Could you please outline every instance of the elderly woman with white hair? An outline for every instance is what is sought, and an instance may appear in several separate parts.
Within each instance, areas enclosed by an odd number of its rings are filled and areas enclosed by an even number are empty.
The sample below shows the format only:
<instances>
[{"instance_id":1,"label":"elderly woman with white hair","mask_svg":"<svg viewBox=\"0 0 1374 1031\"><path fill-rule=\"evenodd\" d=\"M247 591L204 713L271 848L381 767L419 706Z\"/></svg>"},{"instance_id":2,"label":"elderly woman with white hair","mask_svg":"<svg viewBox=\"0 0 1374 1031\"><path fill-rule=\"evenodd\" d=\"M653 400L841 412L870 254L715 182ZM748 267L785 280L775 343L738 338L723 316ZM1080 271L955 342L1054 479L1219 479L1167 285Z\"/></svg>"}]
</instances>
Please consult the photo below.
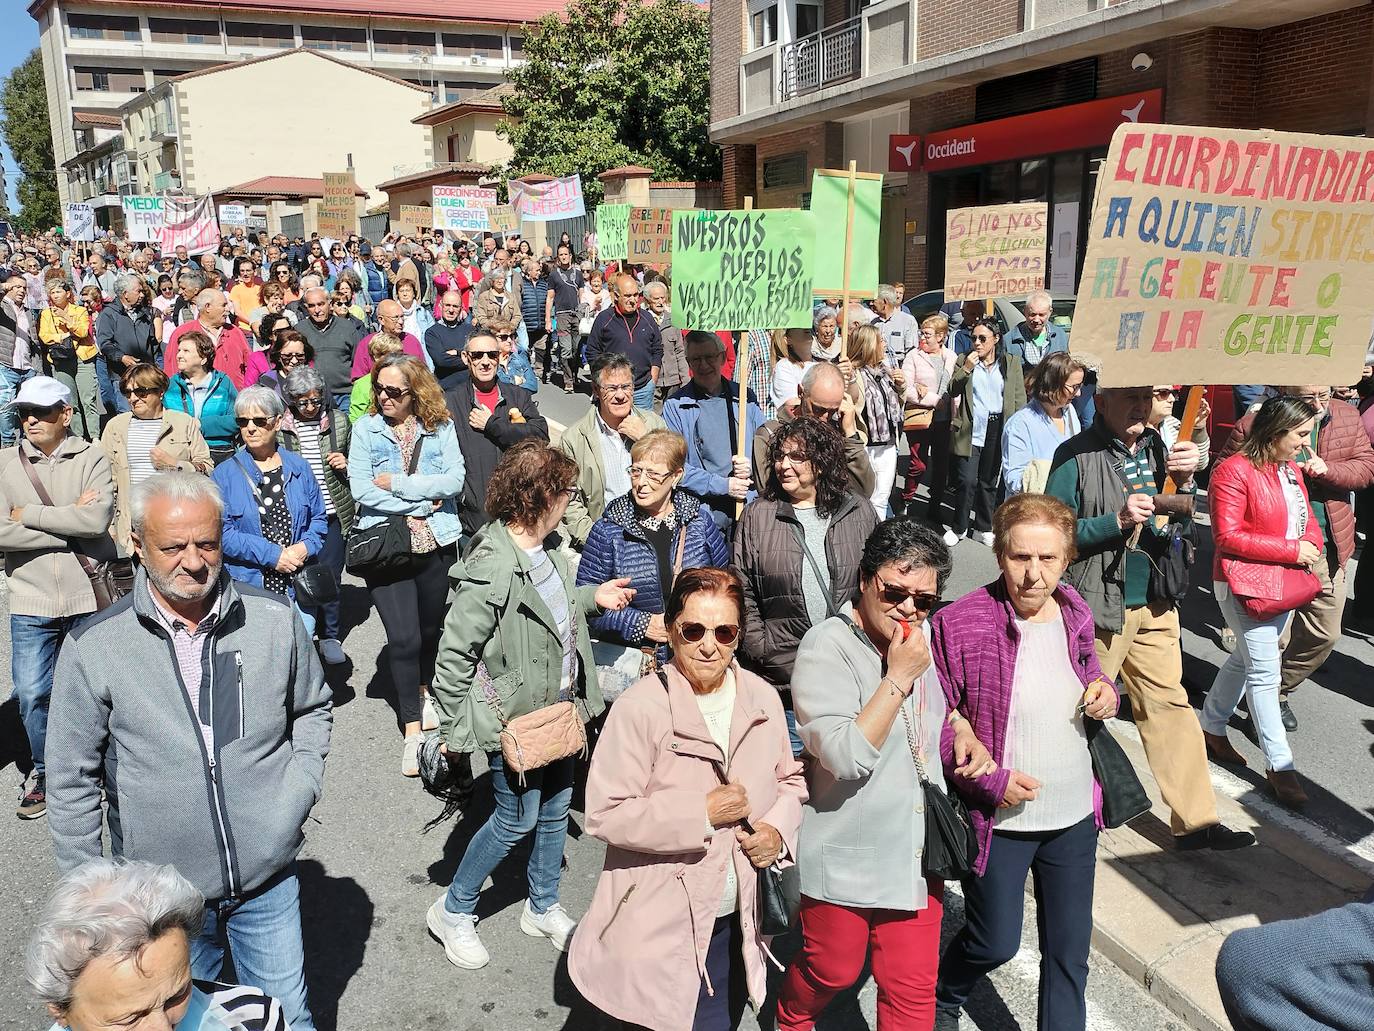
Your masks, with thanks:
<instances>
[{"instance_id":1,"label":"elderly woman with white hair","mask_svg":"<svg viewBox=\"0 0 1374 1031\"><path fill-rule=\"evenodd\" d=\"M224 502L222 547L226 571L235 580L296 599L295 575L320 554L328 529L326 510L320 488L307 460L296 453L279 447L277 433L286 410L280 396L270 388L253 386L237 394L234 417L245 445L229 460L216 467L213 476L222 493ZM314 632L314 615L301 611L307 628Z\"/></svg>"},{"instance_id":2,"label":"elderly woman with white hair","mask_svg":"<svg viewBox=\"0 0 1374 1031\"><path fill-rule=\"evenodd\" d=\"M190 943L199 936L204 918L204 901L200 892L172 866L95 858L60 880L31 938L26 957L26 980L54 1020L53 1031L105 1031L110 1028L170 1028L176 1031L287 1031L288 1025L278 1001L254 988L191 979Z\"/></svg>"}]
</instances>

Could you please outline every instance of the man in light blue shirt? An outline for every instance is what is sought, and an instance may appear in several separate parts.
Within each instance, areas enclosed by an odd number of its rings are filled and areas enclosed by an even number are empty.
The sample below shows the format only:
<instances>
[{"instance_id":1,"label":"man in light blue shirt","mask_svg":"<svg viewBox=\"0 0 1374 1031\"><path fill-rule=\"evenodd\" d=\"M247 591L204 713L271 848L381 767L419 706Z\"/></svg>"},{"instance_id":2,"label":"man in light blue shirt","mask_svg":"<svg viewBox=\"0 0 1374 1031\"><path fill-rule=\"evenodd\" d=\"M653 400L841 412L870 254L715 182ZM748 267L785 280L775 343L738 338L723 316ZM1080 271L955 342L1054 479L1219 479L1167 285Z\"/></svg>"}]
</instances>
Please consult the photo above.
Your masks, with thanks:
<instances>
[{"instance_id":1,"label":"man in light blue shirt","mask_svg":"<svg viewBox=\"0 0 1374 1031\"><path fill-rule=\"evenodd\" d=\"M1024 309L1025 321L1008 332L1004 341L1004 351L1021 359L1024 370L1028 376L1048 353L1069 351L1069 337L1063 329L1049 321L1052 309L1052 297L1046 290L1036 290L1028 296Z\"/></svg>"}]
</instances>

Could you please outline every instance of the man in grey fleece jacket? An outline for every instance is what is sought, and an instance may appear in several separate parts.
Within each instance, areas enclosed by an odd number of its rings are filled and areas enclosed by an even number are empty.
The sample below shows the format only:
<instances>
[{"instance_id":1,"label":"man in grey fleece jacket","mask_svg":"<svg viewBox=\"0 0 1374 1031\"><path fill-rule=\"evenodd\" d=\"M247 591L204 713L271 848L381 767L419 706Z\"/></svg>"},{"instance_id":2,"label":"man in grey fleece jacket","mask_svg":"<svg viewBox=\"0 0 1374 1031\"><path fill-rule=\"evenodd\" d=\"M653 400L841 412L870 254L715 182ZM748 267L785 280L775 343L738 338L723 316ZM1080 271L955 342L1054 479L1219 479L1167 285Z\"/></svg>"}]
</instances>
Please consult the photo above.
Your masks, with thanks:
<instances>
[{"instance_id":1,"label":"man in grey fleece jacket","mask_svg":"<svg viewBox=\"0 0 1374 1031\"><path fill-rule=\"evenodd\" d=\"M332 699L307 630L284 597L232 581L222 570L220 493L213 481L195 473L157 473L135 487L132 500L133 541L143 563L132 593L74 629L59 657L49 720L48 813L59 866L64 873L101 854L101 787L105 788L112 854L175 867L206 896L206 927L191 949L194 976L211 981L220 978L225 940L232 944L239 980L279 999L291 1028L313 1031L305 990L296 861L306 818L320 794L332 723Z\"/></svg>"}]
</instances>

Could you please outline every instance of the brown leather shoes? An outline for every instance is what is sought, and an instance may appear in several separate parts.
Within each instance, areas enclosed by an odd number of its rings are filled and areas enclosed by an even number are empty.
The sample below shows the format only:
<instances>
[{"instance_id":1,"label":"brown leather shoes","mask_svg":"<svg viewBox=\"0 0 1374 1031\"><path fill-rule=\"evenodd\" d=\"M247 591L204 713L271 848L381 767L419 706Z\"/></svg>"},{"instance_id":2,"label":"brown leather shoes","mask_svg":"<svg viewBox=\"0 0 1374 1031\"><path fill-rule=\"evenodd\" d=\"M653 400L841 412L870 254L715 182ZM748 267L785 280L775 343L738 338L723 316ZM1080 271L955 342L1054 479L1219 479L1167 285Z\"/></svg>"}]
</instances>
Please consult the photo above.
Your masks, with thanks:
<instances>
[{"instance_id":1,"label":"brown leather shoes","mask_svg":"<svg viewBox=\"0 0 1374 1031\"><path fill-rule=\"evenodd\" d=\"M1233 746L1226 735L1215 735L1204 731L1203 734L1208 756L1213 760L1224 765L1231 765L1243 767L1248 766L1247 760Z\"/></svg>"},{"instance_id":2,"label":"brown leather shoes","mask_svg":"<svg viewBox=\"0 0 1374 1031\"><path fill-rule=\"evenodd\" d=\"M1267 779L1270 787L1280 804L1290 808L1302 808L1307 803L1308 799L1295 770L1278 771L1270 770L1267 774Z\"/></svg>"}]
</instances>

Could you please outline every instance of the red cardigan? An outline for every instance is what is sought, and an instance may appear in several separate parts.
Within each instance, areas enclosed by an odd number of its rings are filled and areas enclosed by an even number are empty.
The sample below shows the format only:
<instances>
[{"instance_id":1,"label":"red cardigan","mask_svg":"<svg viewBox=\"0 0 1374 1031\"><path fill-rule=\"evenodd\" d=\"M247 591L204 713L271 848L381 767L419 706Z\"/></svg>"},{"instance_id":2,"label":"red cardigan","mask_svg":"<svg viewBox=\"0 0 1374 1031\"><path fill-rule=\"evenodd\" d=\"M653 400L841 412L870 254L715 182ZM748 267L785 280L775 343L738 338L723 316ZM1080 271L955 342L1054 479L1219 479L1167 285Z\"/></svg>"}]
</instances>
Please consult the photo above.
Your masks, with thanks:
<instances>
[{"instance_id":1,"label":"red cardigan","mask_svg":"<svg viewBox=\"0 0 1374 1031\"><path fill-rule=\"evenodd\" d=\"M1300 540L1287 538L1287 508L1276 463L1256 469L1246 456L1237 452L1213 469L1209 487L1210 514L1214 537L1213 580L1225 582L1221 566L1222 558L1238 558L1277 565L1297 565ZM1302 472L1290 462L1309 512L1304 538L1321 550L1323 544L1320 526L1312 513Z\"/></svg>"}]
</instances>

